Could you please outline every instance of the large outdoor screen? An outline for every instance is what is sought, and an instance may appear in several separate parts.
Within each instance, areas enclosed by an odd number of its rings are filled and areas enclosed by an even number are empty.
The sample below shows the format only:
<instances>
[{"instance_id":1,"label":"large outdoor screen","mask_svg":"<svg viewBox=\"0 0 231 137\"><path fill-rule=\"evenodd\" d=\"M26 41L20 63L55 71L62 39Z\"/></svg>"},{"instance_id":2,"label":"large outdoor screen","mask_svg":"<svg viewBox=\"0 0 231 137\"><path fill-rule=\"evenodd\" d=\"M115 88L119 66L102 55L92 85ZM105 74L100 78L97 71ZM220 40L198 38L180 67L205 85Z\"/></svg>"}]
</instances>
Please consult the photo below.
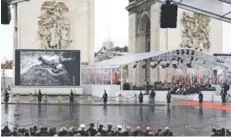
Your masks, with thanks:
<instances>
[{"instance_id":1,"label":"large outdoor screen","mask_svg":"<svg viewBox=\"0 0 231 137\"><path fill-rule=\"evenodd\" d=\"M79 86L80 84L80 51L78 50L16 50L15 53L15 85L18 86Z\"/></svg>"}]
</instances>

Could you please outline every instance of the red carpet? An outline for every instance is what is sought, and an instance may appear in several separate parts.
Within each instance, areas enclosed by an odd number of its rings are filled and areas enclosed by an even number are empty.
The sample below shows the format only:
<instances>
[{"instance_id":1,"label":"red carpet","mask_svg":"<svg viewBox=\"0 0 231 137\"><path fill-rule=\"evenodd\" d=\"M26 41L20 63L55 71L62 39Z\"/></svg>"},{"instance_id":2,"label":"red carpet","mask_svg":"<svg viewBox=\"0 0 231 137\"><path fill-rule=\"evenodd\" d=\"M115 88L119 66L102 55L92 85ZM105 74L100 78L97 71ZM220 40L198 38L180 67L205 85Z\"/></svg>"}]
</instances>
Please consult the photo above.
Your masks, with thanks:
<instances>
[{"instance_id":1,"label":"red carpet","mask_svg":"<svg viewBox=\"0 0 231 137\"><path fill-rule=\"evenodd\" d=\"M227 105L226 106L222 106L221 104L209 102L205 102L201 104L203 105L202 106L206 108L217 109L222 110L231 111L231 106ZM195 106L199 106L199 102L197 101L176 101L177 104L191 105Z\"/></svg>"}]
</instances>

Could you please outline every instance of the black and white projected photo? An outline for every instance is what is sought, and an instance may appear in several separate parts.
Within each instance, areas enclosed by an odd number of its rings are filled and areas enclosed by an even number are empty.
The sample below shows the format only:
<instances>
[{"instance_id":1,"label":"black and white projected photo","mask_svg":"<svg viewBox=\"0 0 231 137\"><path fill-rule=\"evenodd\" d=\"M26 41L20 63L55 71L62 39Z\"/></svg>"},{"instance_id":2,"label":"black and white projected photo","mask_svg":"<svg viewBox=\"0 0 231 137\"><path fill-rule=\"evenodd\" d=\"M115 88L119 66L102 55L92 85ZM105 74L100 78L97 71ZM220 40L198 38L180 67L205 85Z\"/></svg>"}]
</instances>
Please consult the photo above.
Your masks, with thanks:
<instances>
[{"instance_id":1,"label":"black and white projected photo","mask_svg":"<svg viewBox=\"0 0 231 137\"><path fill-rule=\"evenodd\" d=\"M15 65L15 85L24 86L79 86L80 84L80 51L78 50L43 50L16 50L15 55L16 64Z\"/></svg>"}]
</instances>

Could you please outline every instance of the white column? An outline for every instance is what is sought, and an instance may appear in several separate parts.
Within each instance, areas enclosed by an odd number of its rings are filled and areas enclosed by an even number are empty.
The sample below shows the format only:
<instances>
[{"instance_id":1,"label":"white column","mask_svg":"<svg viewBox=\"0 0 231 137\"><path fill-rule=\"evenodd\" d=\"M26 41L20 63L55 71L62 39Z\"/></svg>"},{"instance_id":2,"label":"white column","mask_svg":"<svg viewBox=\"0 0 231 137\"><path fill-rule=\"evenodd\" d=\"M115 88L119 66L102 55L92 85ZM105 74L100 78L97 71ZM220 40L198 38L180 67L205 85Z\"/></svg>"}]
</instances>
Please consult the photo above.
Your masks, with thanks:
<instances>
[{"instance_id":1,"label":"white column","mask_svg":"<svg viewBox=\"0 0 231 137\"><path fill-rule=\"evenodd\" d=\"M122 81L123 77L123 73L122 64L120 67L120 76L121 74L120 78L120 82L121 90L123 90L123 82Z\"/></svg>"},{"instance_id":2,"label":"white column","mask_svg":"<svg viewBox=\"0 0 231 137\"><path fill-rule=\"evenodd\" d=\"M111 86L112 84L112 69L114 68L110 67L110 76Z\"/></svg>"},{"instance_id":3,"label":"white column","mask_svg":"<svg viewBox=\"0 0 231 137\"><path fill-rule=\"evenodd\" d=\"M166 28L166 52L168 49L168 28ZM170 68L166 68L165 75L165 80L168 81L168 69Z\"/></svg>"}]
</instances>

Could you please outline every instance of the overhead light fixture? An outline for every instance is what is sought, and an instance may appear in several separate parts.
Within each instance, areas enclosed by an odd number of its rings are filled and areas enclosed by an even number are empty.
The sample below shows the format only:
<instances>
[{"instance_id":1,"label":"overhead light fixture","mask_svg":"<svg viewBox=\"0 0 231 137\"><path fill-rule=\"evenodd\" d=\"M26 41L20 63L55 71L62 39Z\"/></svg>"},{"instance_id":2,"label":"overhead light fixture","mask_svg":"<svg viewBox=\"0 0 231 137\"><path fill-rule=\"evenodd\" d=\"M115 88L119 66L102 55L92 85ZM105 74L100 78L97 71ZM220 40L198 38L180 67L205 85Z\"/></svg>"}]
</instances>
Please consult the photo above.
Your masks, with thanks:
<instances>
[{"instance_id":1,"label":"overhead light fixture","mask_svg":"<svg viewBox=\"0 0 231 137\"><path fill-rule=\"evenodd\" d=\"M193 49L191 52L191 55L194 55L195 53Z\"/></svg>"},{"instance_id":2,"label":"overhead light fixture","mask_svg":"<svg viewBox=\"0 0 231 137\"><path fill-rule=\"evenodd\" d=\"M168 68L170 65L170 63L166 63L165 67Z\"/></svg>"},{"instance_id":3,"label":"overhead light fixture","mask_svg":"<svg viewBox=\"0 0 231 137\"><path fill-rule=\"evenodd\" d=\"M178 68L176 64L172 64L173 68Z\"/></svg>"},{"instance_id":4,"label":"overhead light fixture","mask_svg":"<svg viewBox=\"0 0 231 137\"><path fill-rule=\"evenodd\" d=\"M133 67L134 68L136 68L138 63L139 62L136 62Z\"/></svg>"},{"instance_id":5,"label":"overhead light fixture","mask_svg":"<svg viewBox=\"0 0 231 137\"><path fill-rule=\"evenodd\" d=\"M154 64L152 65L149 66L153 69L156 68L158 64Z\"/></svg>"},{"instance_id":6,"label":"overhead light fixture","mask_svg":"<svg viewBox=\"0 0 231 137\"><path fill-rule=\"evenodd\" d=\"M160 66L163 68L164 70L166 66L164 64Z\"/></svg>"},{"instance_id":7,"label":"overhead light fixture","mask_svg":"<svg viewBox=\"0 0 231 137\"><path fill-rule=\"evenodd\" d=\"M185 52L183 48L181 51L182 56L183 55L184 55Z\"/></svg>"},{"instance_id":8,"label":"overhead light fixture","mask_svg":"<svg viewBox=\"0 0 231 137\"><path fill-rule=\"evenodd\" d=\"M194 57L191 57L190 61L193 61L194 59Z\"/></svg>"}]
</instances>

